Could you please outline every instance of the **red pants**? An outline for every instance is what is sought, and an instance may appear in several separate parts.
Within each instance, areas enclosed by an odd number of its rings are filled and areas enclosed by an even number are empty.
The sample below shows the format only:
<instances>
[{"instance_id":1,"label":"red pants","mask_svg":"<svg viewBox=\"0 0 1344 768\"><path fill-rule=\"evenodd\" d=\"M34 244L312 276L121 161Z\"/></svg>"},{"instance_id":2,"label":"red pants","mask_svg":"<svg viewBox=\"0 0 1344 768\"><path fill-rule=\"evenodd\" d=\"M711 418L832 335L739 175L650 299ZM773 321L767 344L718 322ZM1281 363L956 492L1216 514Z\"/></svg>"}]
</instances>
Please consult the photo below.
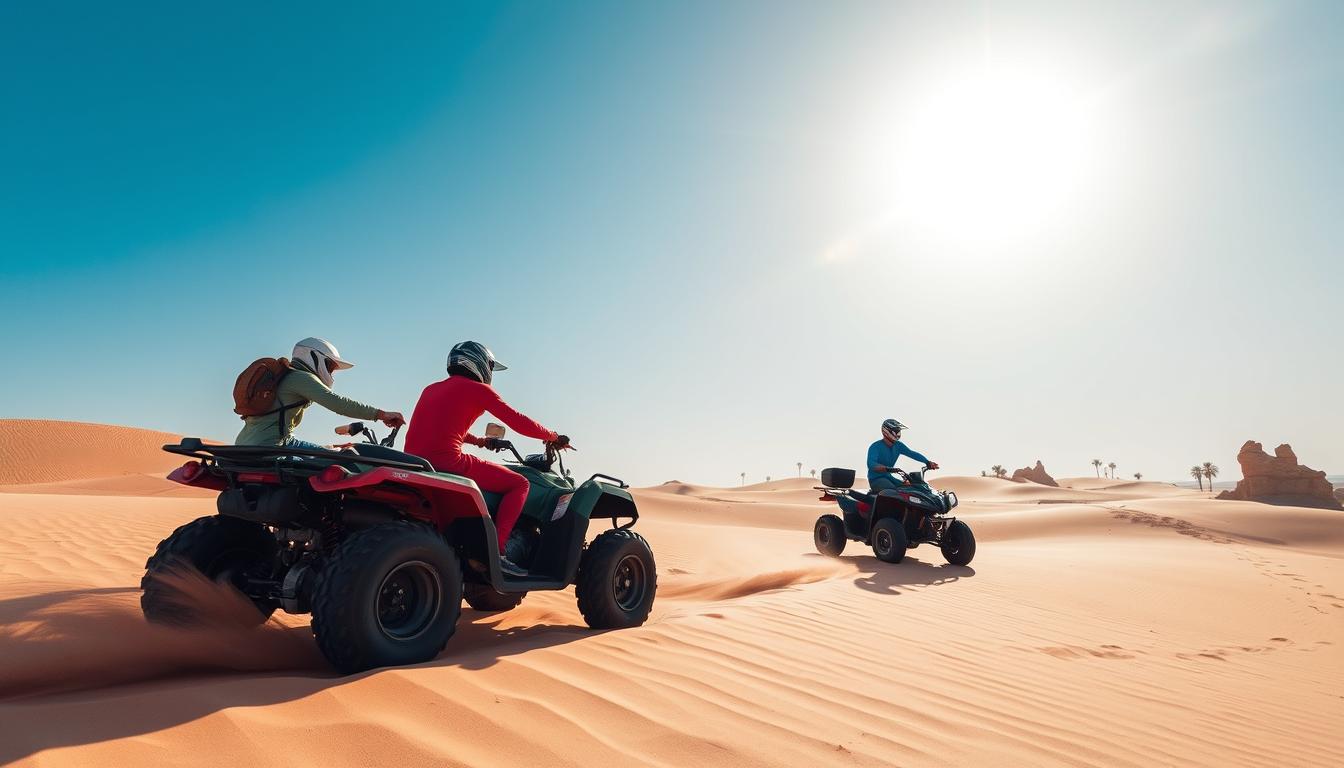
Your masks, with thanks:
<instances>
[{"instance_id":1,"label":"red pants","mask_svg":"<svg viewBox=\"0 0 1344 768\"><path fill-rule=\"evenodd\" d=\"M525 477L503 466L463 454L462 462L458 467L445 470L471 478L482 491L502 494L496 513L495 525L497 529L499 549L502 556L509 536L521 515L530 485Z\"/></svg>"}]
</instances>

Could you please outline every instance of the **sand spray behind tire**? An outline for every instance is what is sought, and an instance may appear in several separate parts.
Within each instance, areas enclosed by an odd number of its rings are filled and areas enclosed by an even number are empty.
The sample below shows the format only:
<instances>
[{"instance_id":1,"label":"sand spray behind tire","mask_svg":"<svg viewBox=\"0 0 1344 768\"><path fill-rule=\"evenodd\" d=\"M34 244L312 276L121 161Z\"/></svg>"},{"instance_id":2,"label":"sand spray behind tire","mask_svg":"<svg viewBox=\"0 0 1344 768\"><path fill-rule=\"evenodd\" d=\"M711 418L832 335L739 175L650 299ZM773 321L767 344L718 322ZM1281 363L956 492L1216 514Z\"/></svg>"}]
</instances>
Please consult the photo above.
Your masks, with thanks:
<instances>
[{"instance_id":1,"label":"sand spray behind tire","mask_svg":"<svg viewBox=\"0 0 1344 768\"><path fill-rule=\"evenodd\" d=\"M299 671L331 674L305 626L287 627L274 620L255 627L257 610L246 597L229 585L216 583L192 570L177 570L160 577L202 617L197 627L181 628L154 625L145 621L139 606L139 588L75 589L0 601L0 698L92 689L171 677L213 673Z\"/></svg>"}]
</instances>

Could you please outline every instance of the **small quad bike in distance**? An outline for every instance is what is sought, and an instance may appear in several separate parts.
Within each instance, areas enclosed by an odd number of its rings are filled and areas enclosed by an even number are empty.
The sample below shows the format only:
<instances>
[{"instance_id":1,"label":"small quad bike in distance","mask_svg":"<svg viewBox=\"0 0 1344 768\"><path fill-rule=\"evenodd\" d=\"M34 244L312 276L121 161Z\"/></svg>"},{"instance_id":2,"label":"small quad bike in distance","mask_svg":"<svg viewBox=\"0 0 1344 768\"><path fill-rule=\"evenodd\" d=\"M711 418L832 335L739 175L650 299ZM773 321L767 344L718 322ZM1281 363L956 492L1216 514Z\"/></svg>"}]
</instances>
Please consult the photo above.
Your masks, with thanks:
<instances>
[{"instance_id":1,"label":"small quad bike in distance","mask_svg":"<svg viewBox=\"0 0 1344 768\"><path fill-rule=\"evenodd\" d=\"M628 628L645 623L656 592L655 562L648 543L631 528L640 516L624 482L599 473L576 485L553 444L542 454L522 457L504 437L504 427L492 423L485 432L518 460L510 465L531 483L524 511L507 546L512 560L529 572L523 579L501 574L496 528L491 516L501 497L483 492L469 478L437 471L425 459L392 448L398 429L380 443L361 422L336 429L339 434L366 437L340 451L272 447L208 445L192 437L163 449L192 459L168 475L177 483L218 490L217 513L185 524L163 540L147 562L140 603L146 618L157 623L191 624L197 615L161 575L185 565L233 585L257 607L261 622L278 608L290 613L311 613L314 638L328 661L342 673L428 661L440 654L455 630L463 600L479 611L505 611L517 605L528 591L560 590L574 583L579 609L590 628ZM592 520L609 520L612 526L585 543Z\"/></svg>"},{"instance_id":2,"label":"small quad bike in distance","mask_svg":"<svg viewBox=\"0 0 1344 768\"><path fill-rule=\"evenodd\" d=\"M971 529L966 523L948 515L958 504L956 493L949 491L938 491L929 486L923 476L930 470L926 467L920 471L907 473L899 469L893 470L904 482L899 489L863 492L853 490L855 471L850 469L830 468L822 470L821 500L837 502L841 515L827 514L820 517L814 526L814 543L819 553L836 558L844 551L847 540L859 541L871 546L876 557L884 562L900 563L908 550L926 542L939 546L946 561L954 565L968 565L974 557L976 545Z\"/></svg>"}]
</instances>

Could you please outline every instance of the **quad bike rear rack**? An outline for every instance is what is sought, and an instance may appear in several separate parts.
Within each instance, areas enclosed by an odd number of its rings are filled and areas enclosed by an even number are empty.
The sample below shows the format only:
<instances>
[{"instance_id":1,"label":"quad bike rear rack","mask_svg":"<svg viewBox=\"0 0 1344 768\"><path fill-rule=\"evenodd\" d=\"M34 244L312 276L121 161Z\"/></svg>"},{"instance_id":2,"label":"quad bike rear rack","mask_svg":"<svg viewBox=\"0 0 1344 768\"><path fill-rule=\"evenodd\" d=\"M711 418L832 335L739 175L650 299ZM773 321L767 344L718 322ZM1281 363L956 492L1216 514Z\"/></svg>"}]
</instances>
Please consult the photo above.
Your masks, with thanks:
<instances>
[{"instance_id":1,"label":"quad bike rear rack","mask_svg":"<svg viewBox=\"0 0 1344 768\"><path fill-rule=\"evenodd\" d=\"M199 438L185 437L177 444L167 444L161 447L164 451L201 460L208 463L216 464L221 460L239 464L253 463L261 465L285 458L308 458L325 459L335 463L351 463L421 472L425 471L422 465L402 461L327 450L316 450L276 446L205 445Z\"/></svg>"}]
</instances>

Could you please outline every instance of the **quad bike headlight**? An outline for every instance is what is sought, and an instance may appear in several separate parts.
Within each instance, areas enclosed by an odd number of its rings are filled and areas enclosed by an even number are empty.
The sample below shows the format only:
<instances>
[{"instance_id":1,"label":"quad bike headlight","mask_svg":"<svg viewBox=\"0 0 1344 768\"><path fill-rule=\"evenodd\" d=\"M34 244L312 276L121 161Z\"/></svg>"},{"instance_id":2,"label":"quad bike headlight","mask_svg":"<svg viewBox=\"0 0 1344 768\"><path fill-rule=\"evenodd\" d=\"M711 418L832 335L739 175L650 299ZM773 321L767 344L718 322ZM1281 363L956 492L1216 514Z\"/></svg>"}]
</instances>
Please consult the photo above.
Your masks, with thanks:
<instances>
[{"instance_id":1,"label":"quad bike headlight","mask_svg":"<svg viewBox=\"0 0 1344 768\"><path fill-rule=\"evenodd\" d=\"M955 492L949 491L944 493L946 503L946 507L949 511L957 506L959 502Z\"/></svg>"}]
</instances>

